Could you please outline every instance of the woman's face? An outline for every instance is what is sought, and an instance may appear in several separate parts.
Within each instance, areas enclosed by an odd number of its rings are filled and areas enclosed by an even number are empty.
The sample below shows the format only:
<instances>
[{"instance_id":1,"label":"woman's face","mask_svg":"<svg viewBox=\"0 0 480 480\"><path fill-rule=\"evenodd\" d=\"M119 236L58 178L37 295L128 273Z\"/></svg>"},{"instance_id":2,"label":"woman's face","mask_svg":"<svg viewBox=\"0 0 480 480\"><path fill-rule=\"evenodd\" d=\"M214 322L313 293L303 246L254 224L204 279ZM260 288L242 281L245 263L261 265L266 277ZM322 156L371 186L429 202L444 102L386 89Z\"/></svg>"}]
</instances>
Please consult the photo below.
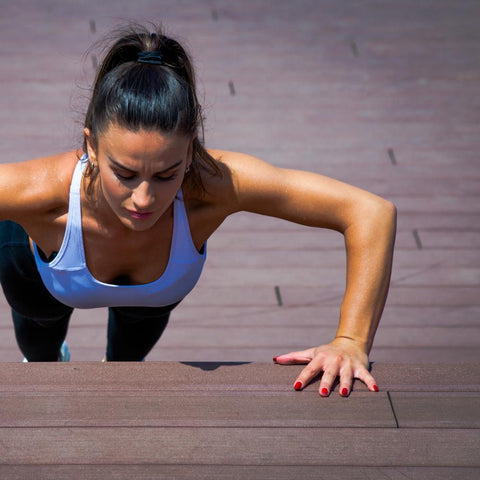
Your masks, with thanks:
<instances>
[{"instance_id":1,"label":"woman's face","mask_svg":"<svg viewBox=\"0 0 480 480\"><path fill-rule=\"evenodd\" d=\"M144 231L150 228L167 212L183 182L186 168L190 165L192 154L192 139L181 135L160 133L152 130L132 131L112 123L107 130L98 137L96 152L92 147L90 141L90 132L85 129L89 159L99 170L98 180L100 194L124 226L134 231Z\"/></svg>"}]
</instances>

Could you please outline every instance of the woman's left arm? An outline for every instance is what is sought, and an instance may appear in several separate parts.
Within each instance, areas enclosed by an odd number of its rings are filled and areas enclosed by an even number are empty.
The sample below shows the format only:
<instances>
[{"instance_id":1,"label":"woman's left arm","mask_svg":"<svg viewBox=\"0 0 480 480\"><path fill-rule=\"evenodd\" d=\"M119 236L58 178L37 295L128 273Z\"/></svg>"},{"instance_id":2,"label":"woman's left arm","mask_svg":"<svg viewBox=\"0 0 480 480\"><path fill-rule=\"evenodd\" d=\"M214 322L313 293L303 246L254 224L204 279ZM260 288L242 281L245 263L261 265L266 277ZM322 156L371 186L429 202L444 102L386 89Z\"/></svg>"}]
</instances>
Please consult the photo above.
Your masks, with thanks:
<instances>
[{"instance_id":1,"label":"woman's left arm","mask_svg":"<svg viewBox=\"0 0 480 480\"><path fill-rule=\"evenodd\" d=\"M347 277L345 294L341 305L339 323L335 338L329 344L276 357L275 361L281 364L308 363L295 382L296 389L301 389L323 371L319 389L320 395L328 396L336 377L340 378L339 391L341 395L346 396L350 393L354 377L362 380L371 391L379 391L375 380L370 373L368 355L371 350L376 330L386 301L390 279L396 228L396 211L392 203L381 200L364 200L360 199L353 208L357 216L343 231L347 256Z\"/></svg>"},{"instance_id":2,"label":"woman's left arm","mask_svg":"<svg viewBox=\"0 0 480 480\"><path fill-rule=\"evenodd\" d=\"M336 377L340 378L339 393L344 396L350 393L354 377L362 380L372 392L377 390L376 382L369 372L369 361L368 357L387 296L390 278L396 229L396 209L392 203L366 191L324 176L307 172L277 168L256 158L241 154L224 152L221 156L232 173L236 205L234 210L243 210L276 217L306 225L337 230L344 235L347 258L347 277L345 294L341 305L339 323L335 338L328 344L277 356L274 360L279 364L307 364L294 383L295 389L302 389L323 371L318 393L323 396L329 395Z\"/></svg>"}]
</instances>

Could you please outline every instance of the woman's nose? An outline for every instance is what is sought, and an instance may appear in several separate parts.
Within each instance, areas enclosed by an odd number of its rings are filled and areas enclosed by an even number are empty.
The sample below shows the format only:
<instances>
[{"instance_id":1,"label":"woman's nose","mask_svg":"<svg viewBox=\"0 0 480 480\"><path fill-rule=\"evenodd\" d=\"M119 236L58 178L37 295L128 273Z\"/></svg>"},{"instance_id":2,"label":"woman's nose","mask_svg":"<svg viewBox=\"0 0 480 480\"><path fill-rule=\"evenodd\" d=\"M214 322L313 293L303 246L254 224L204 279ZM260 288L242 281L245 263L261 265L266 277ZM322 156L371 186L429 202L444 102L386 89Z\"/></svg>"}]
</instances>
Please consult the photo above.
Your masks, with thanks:
<instances>
[{"instance_id":1,"label":"woman's nose","mask_svg":"<svg viewBox=\"0 0 480 480\"><path fill-rule=\"evenodd\" d=\"M132 200L136 208L140 210L145 210L154 203L154 196L153 191L149 182L144 181L138 185L135 189L132 194Z\"/></svg>"}]
</instances>

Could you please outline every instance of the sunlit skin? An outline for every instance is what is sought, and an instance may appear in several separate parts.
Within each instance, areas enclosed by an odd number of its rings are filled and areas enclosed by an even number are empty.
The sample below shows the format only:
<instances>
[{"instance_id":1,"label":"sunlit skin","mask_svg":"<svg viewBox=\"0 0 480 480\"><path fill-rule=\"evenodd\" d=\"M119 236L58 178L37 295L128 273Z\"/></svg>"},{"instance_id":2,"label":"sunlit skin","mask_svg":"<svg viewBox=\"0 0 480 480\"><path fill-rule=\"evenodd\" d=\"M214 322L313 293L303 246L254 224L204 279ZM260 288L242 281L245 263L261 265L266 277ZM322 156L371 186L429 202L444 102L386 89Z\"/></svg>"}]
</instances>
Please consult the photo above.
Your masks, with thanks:
<instances>
[{"instance_id":1,"label":"sunlit skin","mask_svg":"<svg viewBox=\"0 0 480 480\"><path fill-rule=\"evenodd\" d=\"M334 229L344 235L347 258L346 287L340 310L335 338L326 344L276 356L273 360L279 364L307 364L291 385L300 391L322 373L318 391L321 396L328 396L338 376L340 395L349 396L354 378L362 380L372 392L378 390L375 380L369 372L369 354L388 292L396 227L396 209L390 202L355 187L315 173L279 168L250 155L219 150L208 150L223 172L223 176L202 175L207 193L203 196L190 191L183 181L186 169L192 158L192 140L183 136L143 130L133 131L112 124L99 136L96 150L92 146L90 132L86 130L89 159L100 170L93 203L84 194L82 202L82 225L88 266L95 267L94 277L107 282L119 276L127 276L133 284L147 283L159 277L168 261L172 228L172 204L178 191L182 187L192 239L198 250L228 216L240 210L270 216L313 227ZM0 220L13 220L21 225L47 256L61 246L67 220L69 191L72 174L81 152L68 152L22 163L0 165Z\"/></svg>"},{"instance_id":2,"label":"sunlit skin","mask_svg":"<svg viewBox=\"0 0 480 480\"><path fill-rule=\"evenodd\" d=\"M148 230L167 212L173 203L175 197L183 182L185 171L191 161L192 139L183 136L143 130L132 131L113 123L107 130L99 135L96 149L93 148L89 130L85 129L87 141L89 160L99 169L98 186L101 214L108 215L113 213L124 226L135 231Z\"/></svg>"}]
</instances>

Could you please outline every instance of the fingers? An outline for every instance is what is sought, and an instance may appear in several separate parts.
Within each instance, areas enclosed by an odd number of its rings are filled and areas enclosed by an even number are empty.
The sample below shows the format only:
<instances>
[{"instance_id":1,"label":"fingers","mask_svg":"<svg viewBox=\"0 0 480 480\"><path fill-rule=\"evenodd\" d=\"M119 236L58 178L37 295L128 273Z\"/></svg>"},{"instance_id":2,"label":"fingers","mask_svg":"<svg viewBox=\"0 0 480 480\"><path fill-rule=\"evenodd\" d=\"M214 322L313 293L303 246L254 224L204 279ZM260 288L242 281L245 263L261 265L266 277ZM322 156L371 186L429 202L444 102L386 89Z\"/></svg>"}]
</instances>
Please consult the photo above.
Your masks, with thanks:
<instances>
[{"instance_id":1,"label":"fingers","mask_svg":"<svg viewBox=\"0 0 480 480\"><path fill-rule=\"evenodd\" d=\"M364 368L357 372L356 377L363 381L369 390L373 392L377 392L380 390L379 389L374 378L366 368Z\"/></svg>"},{"instance_id":2,"label":"fingers","mask_svg":"<svg viewBox=\"0 0 480 480\"><path fill-rule=\"evenodd\" d=\"M321 380L319 388L319 392L321 396L325 397L329 395L331 391L333 383L334 383L337 377L337 369L327 368L324 373Z\"/></svg>"},{"instance_id":3,"label":"fingers","mask_svg":"<svg viewBox=\"0 0 480 480\"><path fill-rule=\"evenodd\" d=\"M338 375L339 378L339 387L338 391L341 396L346 397L350 395L354 379L357 378L365 383L368 389L373 392L378 392L379 390L375 380L366 368L362 366L355 371L351 366L350 361L341 366L339 373L335 368L329 369L327 368L320 383L319 392L321 396L328 396Z\"/></svg>"},{"instance_id":4,"label":"fingers","mask_svg":"<svg viewBox=\"0 0 480 480\"><path fill-rule=\"evenodd\" d=\"M320 383L319 390L320 395L324 397L329 396L335 381L339 377L339 392L341 396L347 397L351 391L354 376L351 362L348 358L344 358L341 356L337 356L326 361L323 375Z\"/></svg>"},{"instance_id":5,"label":"fingers","mask_svg":"<svg viewBox=\"0 0 480 480\"><path fill-rule=\"evenodd\" d=\"M348 360L339 361L339 360L334 361L324 360L321 356L317 356L305 367L295 381L294 388L297 390L302 390L316 377L323 372L320 382L319 389L319 394L323 397L329 397L335 382L339 377L339 386L338 391L341 396L348 397L352 390L354 378L357 378L365 383L370 391L375 392L379 391L374 378L364 366L353 368L352 363Z\"/></svg>"},{"instance_id":6,"label":"fingers","mask_svg":"<svg viewBox=\"0 0 480 480\"><path fill-rule=\"evenodd\" d=\"M345 372L341 372L340 375L340 379L339 392L341 396L346 397L350 394L352 388L353 382L353 378L354 378L352 369L348 368Z\"/></svg>"},{"instance_id":7,"label":"fingers","mask_svg":"<svg viewBox=\"0 0 480 480\"><path fill-rule=\"evenodd\" d=\"M279 364L286 365L302 364L309 363L313 357L313 353L314 349L312 348L306 350L294 352L291 352L287 354L276 356L273 359L274 362Z\"/></svg>"},{"instance_id":8,"label":"fingers","mask_svg":"<svg viewBox=\"0 0 480 480\"><path fill-rule=\"evenodd\" d=\"M294 384L295 390L300 390L304 388L316 377L324 370L323 360L323 356L315 356L301 372L297 378Z\"/></svg>"}]
</instances>

